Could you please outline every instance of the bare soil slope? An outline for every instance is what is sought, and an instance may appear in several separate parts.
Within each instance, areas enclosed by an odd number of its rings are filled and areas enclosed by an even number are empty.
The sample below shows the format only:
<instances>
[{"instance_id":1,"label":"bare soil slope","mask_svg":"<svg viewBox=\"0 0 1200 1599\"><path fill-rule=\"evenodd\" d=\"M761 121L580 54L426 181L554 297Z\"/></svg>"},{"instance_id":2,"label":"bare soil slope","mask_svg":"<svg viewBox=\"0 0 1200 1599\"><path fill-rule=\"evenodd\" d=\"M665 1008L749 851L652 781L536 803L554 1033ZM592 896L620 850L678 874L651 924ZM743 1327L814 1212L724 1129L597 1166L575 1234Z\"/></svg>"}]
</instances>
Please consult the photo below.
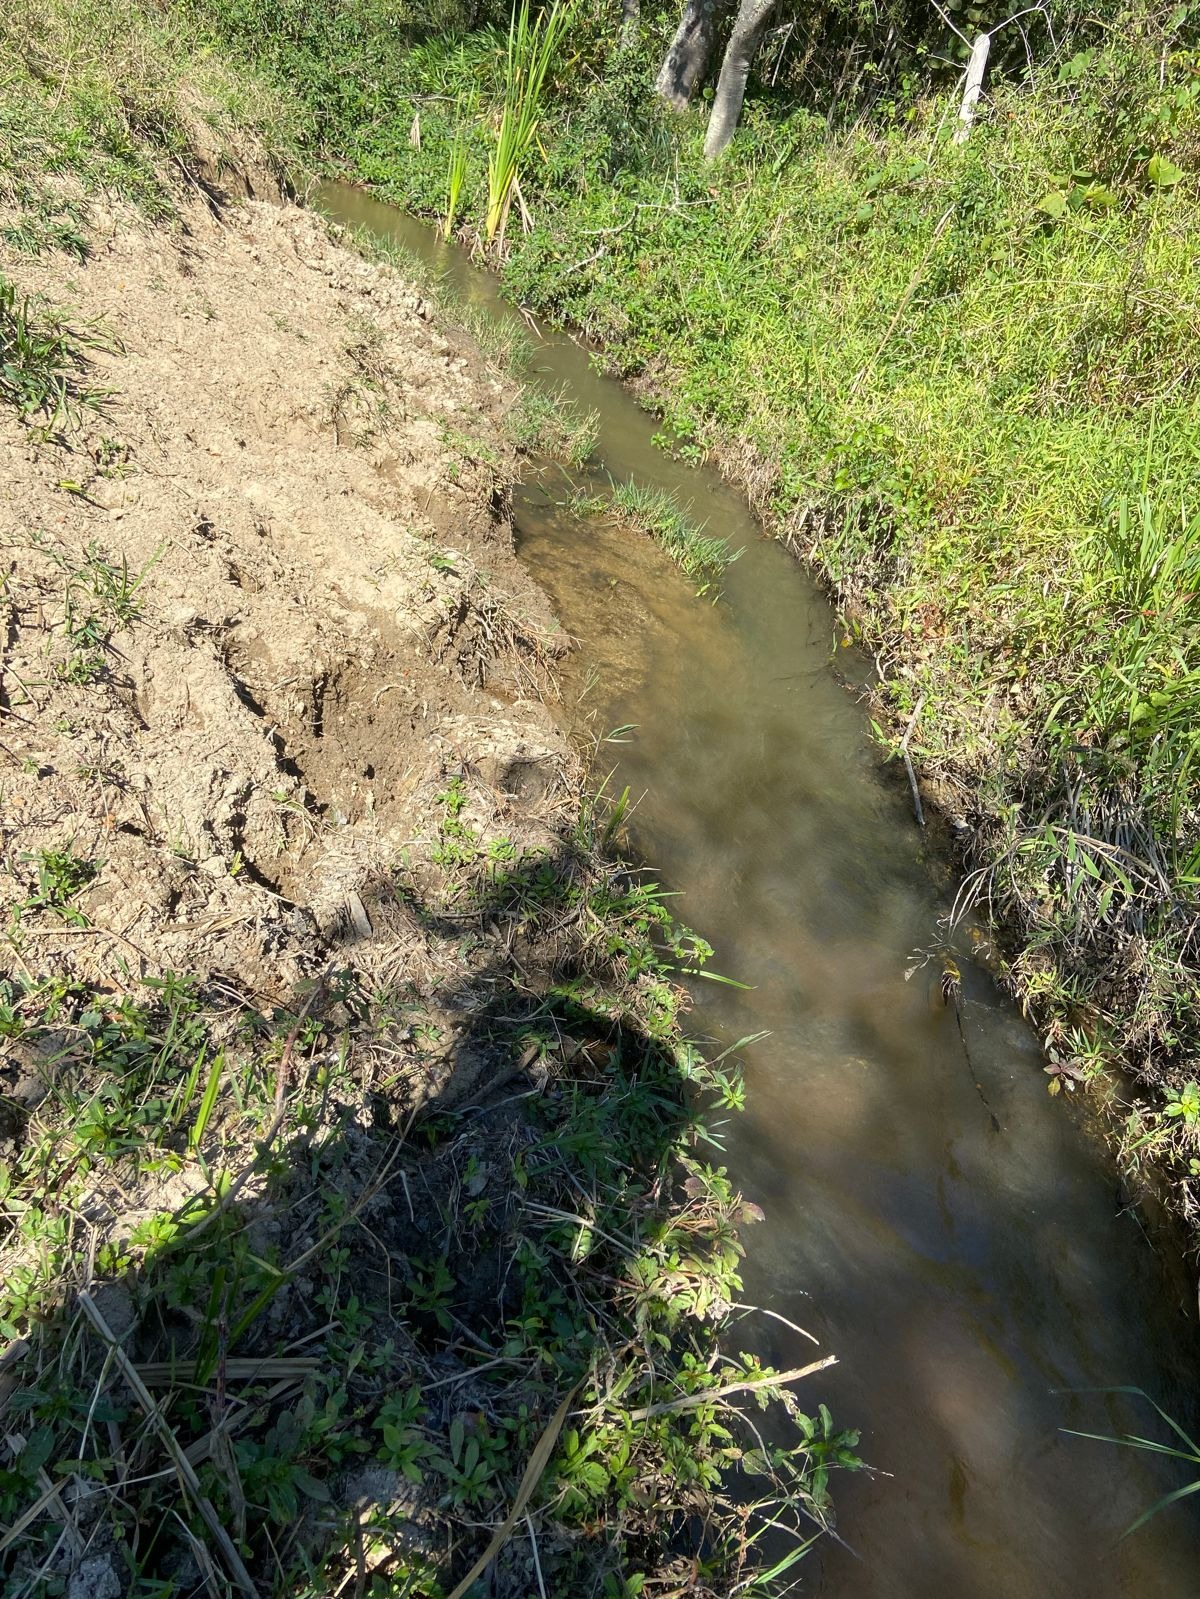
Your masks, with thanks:
<instances>
[{"instance_id":1,"label":"bare soil slope","mask_svg":"<svg viewBox=\"0 0 1200 1599\"><path fill-rule=\"evenodd\" d=\"M39 853L67 853L94 875L69 897L87 925L27 926L26 964L59 963L74 975L221 976L261 1003L279 1002L345 927L366 931L371 879L438 833L430 805L449 767L478 766L497 814L540 829L573 762L537 700L545 655L561 645L546 603L514 560L503 500L516 463L501 426L513 389L437 323L409 285L337 246L318 219L296 208L249 203L216 219L198 203L175 234L111 220L89 265L0 257L0 267L101 341L86 381L113 391L69 452L38 440L13 414L0 415L0 541L6 550L4 697L6 871L0 878L6 914L38 895Z\"/></svg>"},{"instance_id":2,"label":"bare soil slope","mask_svg":"<svg viewBox=\"0 0 1200 1599\"><path fill-rule=\"evenodd\" d=\"M250 203L216 213L196 202L171 232L100 213L89 263L0 255L0 270L20 285L31 325L50 326L59 307L88 359L72 381L79 393L52 427L0 411L0 539L4 562L0 719L4 1024L0 1047L0 1349L0 1416L17 1401L34 1414L0 1459L6 1494L28 1461L39 1509L0 1566L18 1591L123 1594L131 1561L207 1592L224 1545L200 1560L138 1534L157 1499L93 1494L75 1474L62 1497L42 1493L40 1404L62 1416L78 1379L133 1402L94 1348L68 1376L61 1327L83 1329L75 1292L86 1287L135 1359L200 1351L219 1322L221 1352L298 1346L302 1405L344 1377L336 1283L378 1323L384 1366L368 1385L376 1403L421 1364L401 1309L448 1246L442 1222L459 1204L462 1148L422 1166L416 1206L394 1135L428 1105L443 1111L513 1075L515 1050L481 1022L520 945L529 969L547 971L556 958L489 901L498 877L549 862L559 885L579 815L578 764L540 703L549 659L565 645L545 600L516 563L505 505L517 461L502 424L516 392L392 270L363 262L302 209ZM227 1451L218 1458L215 1490L264 1591L293 1591L291 1542L337 1565L339 1537L300 1518L292 1474L324 1502L315 1439L267 1432L263 1484ZM336 1490L337 1511L382 1517L410 1549L423 1503L394 1471L376 1470L363 1497L353 1476ZM384 1289L352 1249L338 1257L335 1289L312 1265L367 1206L372 1242L396 1263ZM92 1471L101 1478L159 1453L153 1428ZM206 1458L210 1407L172 1422ZM451 1301L467 1315L497 1288L492 1268ZM202 1214L225 1221L175 1258L168 1246ZM505 1116L467 1129L480 1148L513 1130ZM258 1302L246 1251L275 1259ZM281 1427L287 1380L256 1426ZM251 1293L251 1326L230 1333L228 1320ZM490 1167L477 1161L471 1194L479 1205ZM251 1551L263 1515L270 1559ZM280 1555L271 1517L292 1527Z\"/></svg>"}]
</instances>

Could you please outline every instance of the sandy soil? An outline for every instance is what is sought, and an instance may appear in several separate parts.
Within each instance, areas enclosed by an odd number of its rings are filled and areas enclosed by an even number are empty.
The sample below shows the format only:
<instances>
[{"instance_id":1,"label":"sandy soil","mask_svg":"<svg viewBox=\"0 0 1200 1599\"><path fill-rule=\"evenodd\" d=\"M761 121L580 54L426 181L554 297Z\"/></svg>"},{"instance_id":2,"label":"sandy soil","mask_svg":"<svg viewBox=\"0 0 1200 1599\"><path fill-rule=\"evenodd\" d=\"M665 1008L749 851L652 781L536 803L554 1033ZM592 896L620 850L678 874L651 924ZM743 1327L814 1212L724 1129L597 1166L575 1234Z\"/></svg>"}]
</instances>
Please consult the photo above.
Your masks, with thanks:
<instances>
[{"instance_id":1,"label":"sandy soil","mask_svg":"<svg viewBox=\"0 0 1200 1599\"><path fill-rule=\"evenodd\" d=\"M0 915L22 917L19 961L30 974L55 970L120 991L169 970L223 983L257 1006L277 1003L325 961L332 943L384 942L368 958L395 962L398 929L379 925L379 891L399 861L416 870L435 839L447 773L466 773L474 831L493 825L527 848L550 843L570 816L576 763L539 702L547 662L564 644L547 602L516 563L504 504L516 463L502 426L513 390L389 268L363 262L304 209L250 202L215 217L198 202L173 234L101 213L89 264L0 254L0 270L101 339L86 380L112 393L67 442L42 441L10 412L0 415L0 542L4 552ZM94 875L69 896L74 922L37 905L47 851L66 853Z\"/></svg>"}]
</instances>

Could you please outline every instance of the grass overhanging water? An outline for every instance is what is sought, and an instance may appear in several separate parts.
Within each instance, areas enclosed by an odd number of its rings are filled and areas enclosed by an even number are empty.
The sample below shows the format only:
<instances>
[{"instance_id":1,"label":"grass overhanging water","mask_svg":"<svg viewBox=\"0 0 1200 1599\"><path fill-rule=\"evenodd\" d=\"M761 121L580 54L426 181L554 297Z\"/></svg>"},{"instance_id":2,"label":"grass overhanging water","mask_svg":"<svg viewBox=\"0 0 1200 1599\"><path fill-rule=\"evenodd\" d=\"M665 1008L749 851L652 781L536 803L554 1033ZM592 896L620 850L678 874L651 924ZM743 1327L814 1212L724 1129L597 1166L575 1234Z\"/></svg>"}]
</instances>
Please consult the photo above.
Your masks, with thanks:
<instances>
[{"instance_id":1,"label":"grass overhanging water","mask_svg":"<svg viewBox=\"0 0 1200 1599\"><path fill-rule=\"evenodd\" d=\"M704 525L694 522L669 493L631 481L612 484L608 495L577 494L573 502L575 510L584 515L613 514L660 544L688 578L698 583L698 594L719 597L721 578L727 567L739 558L741 551L732 549L728 538L706 534Z\"/></svg>"}]
</instances>

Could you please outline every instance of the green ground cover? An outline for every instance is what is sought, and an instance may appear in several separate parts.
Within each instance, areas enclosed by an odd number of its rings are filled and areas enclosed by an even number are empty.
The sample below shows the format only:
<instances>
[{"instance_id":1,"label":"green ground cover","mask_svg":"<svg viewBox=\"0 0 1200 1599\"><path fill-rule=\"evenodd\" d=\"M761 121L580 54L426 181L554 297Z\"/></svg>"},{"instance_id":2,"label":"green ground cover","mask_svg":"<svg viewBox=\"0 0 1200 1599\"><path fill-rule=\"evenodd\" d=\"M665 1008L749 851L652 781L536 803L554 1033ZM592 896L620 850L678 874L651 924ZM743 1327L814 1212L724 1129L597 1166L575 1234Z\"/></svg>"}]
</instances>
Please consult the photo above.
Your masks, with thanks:
<instances>
[{"instance_id":1,"label":"green ground cover","mask_svg":"<svg viewBox=\"0 0 1200 1599\"><path fill-rule=\"evenodd\" d=\"M173 7L78 0L12 0L0 17L0 202L12 211L3 228L3 242L21 254L57 248L84 260L90 247L84 219L86 198L104 195L134 203L150 220L167 221L175 214L179 181L218 176L222 167L282 169L298 150L305 130L293 97L247 68L225 62L214 41Z\"/></svg>"},{"instance_id":2,"label":"green ground cover","mask_svg":"<svg viewBox=\"0 0 1200 1599\"><path fill-rule=\"evenodd\" d=\"M917 714L910 748L968 842L968 889L1003 929L1009 978L1050 1041L1053 1091L1111 1061L1128 1061L1153 1092L1130 1111L1126 1154L1170 1173L1174 1205L1196 1217L1200 1118L1191 1111L1200 1029L1196 960L1200 873L1200 678L1196 508L1200 503L1200 413L1195 376L1200 60L1187 12L1140 7L1094 21L1002 62L971 140L953 144L958 84L927 72L843 102L787 80L752 93L739 137L717 168L702 162L703 109L676 120L649 91L669 16L647 15L641 49L619 53L609 13L577 20L546 93L537 148L520 180L525 226L510 225L499 265L515 298L585 331L663 414L667 447L714 455L747 486L757 508L829 582L852 633L876 653L884 672L877 719L888 746ZM459 236L481 248L494 115L506 92L505 34L495 28L416 33L389 54L362 107L325 116L320 150L396 204L442 219L452 170ZM257 0L205 0L209 25L247 51L263 15ZM273 46L272 67L303 88L308 40Z\"/></svg>"}]
</instances>

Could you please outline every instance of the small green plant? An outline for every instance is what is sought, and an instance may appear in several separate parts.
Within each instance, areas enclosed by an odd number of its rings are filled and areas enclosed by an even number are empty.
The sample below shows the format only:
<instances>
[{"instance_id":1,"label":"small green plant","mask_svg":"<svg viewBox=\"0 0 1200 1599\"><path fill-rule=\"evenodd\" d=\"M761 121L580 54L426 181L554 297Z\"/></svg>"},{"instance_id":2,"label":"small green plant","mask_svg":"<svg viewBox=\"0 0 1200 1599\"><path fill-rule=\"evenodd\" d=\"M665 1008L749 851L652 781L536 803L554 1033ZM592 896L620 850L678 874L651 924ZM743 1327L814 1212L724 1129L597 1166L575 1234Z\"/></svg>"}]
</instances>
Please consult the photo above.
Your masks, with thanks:
<instances>
[{"instance_id":1,"label":"small green plant","mask_svg":"<svg viewBox=\"0 0 1200 1599\"><path fill-rule=\"evenodd\" d=\"M243 1439L235 1445L237 1464L247 1503L263 1510L278 1524L287 1525L300 1516L304 1503L328 1504L332 1496L325 1484L316 1478L304 1463L308 1440L300 1412L284 1410L260 1438Z\"/></svg>"},{"instance_id":2,"label":"small green plant","mask_svg":"<svg viewBox=\"0 0 1200 1599\"><path fill-rule=\"evenodd\" d=\"M426 1411L419 1389L414 1385L401 1394L389 1396L381 1408L374 1424L383 1437L378 1451L380 1458L416 1485L423 1483L425 1468L435 1454L424 1430Z\"/></svg>"},{"instance_id":3,"label":"small green plant","mask_svg":"<svg viewBox=\"0 0 1200 1599\"><path fill-rule=\"evenodd\" d=\"M1169 1098L1164 1107L1164 1114L1169 1117L1179 1119L1186 1128L1194 1128L1200 1121L1200 1086L1195 1081L1191 1081Z\"/></svg>"},{"instance_id":4,"label":"small green plant","mask_svg":"<svg viewBox=\"0 0 1200 1599\"><path fill-rule=\"evenodd\" d=\"M576 0L554 0L551 6L532 15L530 0L517 0L510 23L500 118L494 147L489 157L485 242L501 250L514 194L519 192L519 175L536 138L549 70L574 19Z\"/></svg>"},{"instance_id":5,"label":"small green plant","mask_svg":"<svg viewBox=\"0 0 1200 1599\"><path fill-rule=\"evenodd\" d=\"M101 863L76 857L69 845L60 849L46 849L33 856L25 857L37 864L38 889L36 893L24 902L25 910L46 910L74 926L86 926L86 918L71 902L98 876Z\"/></svg>"},{"instance_id":6,"label":"small green plant","mask_svg":"<svg viewBox=\"0 0 1200 1599\"><path fill-rule=\"evenodd\" d=\"M22 296L15 285L0 273L0 402L12 406L23 421L40 415L47 432L66 424L77 425L84 410L99 411L107 392L86 382L86 350L101 347L103 342L94 330L71 326L62 313L29 296Z\"/></svg>"},{"instance_id":7,"label":"small green plant","mask_svg":"<svg viewBox=\"0 0 1200 1599\"><path fill-rule=\"evenodd\" d=\"M468 801L469 796L465 781L461 775L455 775L449 781L447 787L435 797L435 802L442 807L449 818L458 818Z\"/></svg>"},{"instance_id":8,"label":"small green plant","mask_svg":"<svg viewBox=\"0 0 1200 1599\"><path fill-rule=\"evenodd\" d=\"M138 573L133 574L124 555L117 562L109 558L94 539L77 556L63 549L41 533L31 539L35 547L66 574L63 602L63 629L69 649L68 658L57 666L59 678L80 687L96 681L106 670L106 654L112 634L131 627L143 614L138 592L163 553L161 547Z\"/></svg>"},{"instance_id":9,"label":"small green plant","mask_svg":"<svg viewBox=\"0 0 1200 1599\"><path fill-rule=\"evenodd\" d=\"M452 1324L450 1308L453 1304L457 1285L443 1256L432 1261L414 1263L409 1292L411 1308L419 1314L431 1318L447 1332Z\"/></svg>"},{"instance_id":10,"label":"small green plant","mask_svg":"<svg viewBox=\"0 0 1200 1599\"><path fill-rule=\"evenodd\" d=\"M497 1472L506 1454L506 1439L493 1437L483 1420L469 1429L464 1416L458 1415L450 1422L447 1451L434 1460L433 1465L445 1482L443 1503L450 1508L476 1509L495 1496Z\"/></svg>"}]
</instances>

